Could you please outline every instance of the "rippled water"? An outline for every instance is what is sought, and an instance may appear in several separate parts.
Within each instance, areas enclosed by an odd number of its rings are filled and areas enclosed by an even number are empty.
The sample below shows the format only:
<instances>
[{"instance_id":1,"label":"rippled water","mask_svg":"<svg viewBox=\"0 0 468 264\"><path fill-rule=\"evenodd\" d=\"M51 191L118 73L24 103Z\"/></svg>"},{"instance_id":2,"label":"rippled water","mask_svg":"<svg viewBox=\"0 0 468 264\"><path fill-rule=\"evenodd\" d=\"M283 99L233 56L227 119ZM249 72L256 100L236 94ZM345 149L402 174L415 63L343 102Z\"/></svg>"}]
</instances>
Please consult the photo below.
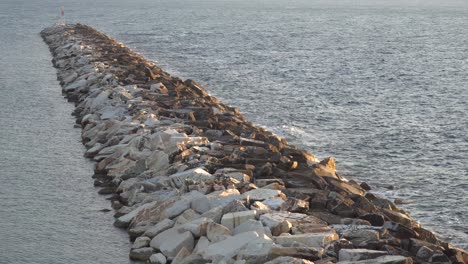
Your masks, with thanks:
<instances>
[{"instance_id":1,"label":"rippled water","mask_svg":"<svg viewBox=\"0 0 468 264\"><path fill-rule=\"evenodd\" d=\"M177 75L199 81L213 94L229 104L239 107L248 119L283 136L291 142L307 149L321 158L331 155L336 157L339 170L348 178L363 180L371 184L375 191L389 198L400 198L409 203L403 206L412 216L447 240L468 248L468 19L468 3L459 1L293 1L177 1L150 3L141 0L137 6L106 15L107 19L90 17L88 21L150 58L159 61L162 66Z\"/></svg>"},{"instance_id":2,"label":"rippled water","mask_svg":"<svg viewBox=\"0 0 468 264\"><path fill-rule=\"evenodd\" d=\"M31 6L1 1L0 7L0 102L0 264L18 264L109 263L128 263L129 241L126 233L113 227L112 212L104 213L99 210L110 208L110 203L97 193L91 178L93 171L92 163L83 158L84 147L80 143L80 129L73 129L74 119L70 114L74 106L66 102L61 95L61 89L56 79L56 72L50 61L51 57L48 49L38 34L43 27L50 24L50 19L38 20Z\"/></svg>"},{"instance_id":3,"label":"rippled water","mask_svg":"<svg viewBox=\"0 0 468 264\"><path fill-rule=\"evenodd\" d=\"M121 263L127 261L126 237L111 226L112 216L97 211L110 205L96 194L90 179L92 165L82 158L83 149L79 142L79 130L72 129L71 106L62 100L48 51L36 33L54 22L59 5L64 3L67 19L88 24L120 40L176 75L197 80L213 94L227 103L239 107L248 119L268 128L322 158L332 155L337 158L338 168L346 177L367 181L379 193L391 198L402 198L411 203L402 206L425 226L434 230L444 238L467 248L468 234L468 87L468 5L462 1L301 1L230 0L116 1L43 1L39 2L5 0L0 3L1 36L0 85L1 157L0 214L0 263L22 263L52 263L67 259L66 263Z\"/></svg>"}]
</instances>

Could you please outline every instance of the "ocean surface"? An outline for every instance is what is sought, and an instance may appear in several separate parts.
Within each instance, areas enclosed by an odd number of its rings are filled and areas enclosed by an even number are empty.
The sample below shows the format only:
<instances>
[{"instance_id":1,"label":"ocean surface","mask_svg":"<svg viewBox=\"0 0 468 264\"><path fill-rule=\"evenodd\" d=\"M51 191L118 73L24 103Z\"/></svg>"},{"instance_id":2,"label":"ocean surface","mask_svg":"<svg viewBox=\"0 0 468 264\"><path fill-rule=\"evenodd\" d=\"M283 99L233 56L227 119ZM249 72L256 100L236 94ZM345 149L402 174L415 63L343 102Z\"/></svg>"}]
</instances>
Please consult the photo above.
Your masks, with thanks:
<instances>
[{"instance_id":1,"label":"ocean surface","mask_svg":"<svg viewBox=\"0 0 468 264\"><path fill-rule=\"evenodd\" d=\"M249 120L272 131L321 158L335 156L339 173L347 178L368 182L375 192L390 199L401 198L406 204L400 205L424 226L436 232L440 237L468 249L468 3L464 1L383 1L215 0L51 1L1 0L0 5L0 125L0 263L128 263L128 240L125 234L112 226L112 214L99 211L111 205L103 196L97 195L91 179L93 164L82 157L84 150L80 142L80 130L73 128L72 105L62 99L49 52L37 33L57 20L60 5L64 5L66 21L85 23L117 39L177 76L196 80L225 103L238 107Z\"/></svg>"}]
</instances>

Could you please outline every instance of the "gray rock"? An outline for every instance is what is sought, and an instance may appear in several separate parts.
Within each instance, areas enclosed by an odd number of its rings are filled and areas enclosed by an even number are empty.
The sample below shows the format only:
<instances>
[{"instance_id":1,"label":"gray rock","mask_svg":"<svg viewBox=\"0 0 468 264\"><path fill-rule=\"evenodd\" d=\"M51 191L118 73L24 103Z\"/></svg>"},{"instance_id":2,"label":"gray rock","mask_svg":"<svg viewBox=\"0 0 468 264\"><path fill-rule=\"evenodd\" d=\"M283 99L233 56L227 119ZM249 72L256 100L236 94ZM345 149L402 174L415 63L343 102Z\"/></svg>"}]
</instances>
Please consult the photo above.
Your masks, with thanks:
<instances>
[{"instance_id":1,"label":"gray rock","mask_svg":"<svg viewBox=\"0 0 468 264\"><path fill-rule=\"evenodd\" d=\"M217 206L219 207L215 207L204 213L199 217L205 217L211 219L216 223L220 223L223 215L223 207L221 206Z\"/></svg>"},{"instance_id":2,"label":"gray rock","mask_svg":"<svg viewBox=\"0 0 468 264\"><path fill-rule=\"evenodd\" d=\"M158 253L150 256L149 261L152 264L166 264L167 262L166 258L163 254L159 253Z\"/></svg>"},{"instance_id":3,"label":"gray rock","mask_svg":"<svg viewBox=\"0 0 468 264\"><path fill-rule=\"evenodd\" d=\"M198 241L193 251L193 254L201 254L210 244L210 242L207 237L203 236L198 240Z\"/></svg>"},{"instance_id":4,"label":"gray rock","mask_svg":"<svg viewBox=\"0 0 468 264\"><path fill-rule=\"evenodd\" d=\"M199 217L200 215L194 211L195 210L189 208L189 209L186 210L180 215L175 219L176 225L181 225L189 222Z\"/></svg>"},{"instance_id":5,"label":"gray rock","mask_svg":"<svg viewBox=\"0 0 468 264\"><path fill-rule=\"evenodd\" d=\"M136 249L146 247L148 247L151 240L149 237L137 237L132 246L132 249Z\"/></svg>"},{"instance_id":6,"label":"gray rock","mask_svg":"<svg viewBox=\"0 0 468 264\"><path fill-rule=\"evenodd\" d=\"M176 228L178 228L182 231L189 231L193 234L195 238L198 238L207 234L208 225L211 223L214 223L211 219L203 217L204 218L199 218L186 223Z\"/></svg>"},{"instance_id":7,"label":"gray rock","mask_svg":"<svg viewBox=\"0 0 468 264\"><path fill-rule=\"evenodd\" d=\"M231 202L235 200L241 199L241 196L238 190L234 189L229 189L224 191L219 191L213 192L208 195L194 199L191 204L191 208L200 213L204 213L214 208L219 206L223 207L227 205Z\"/></svg>"},{"instance_id":8,"label":"gray rock","mask_svg":"<svg viewBox=\"0 0 468 264\"><path fill-rule=\"evenodd\" d=\"M187 257L192 253L184 247L183 246L172 261L171 264L181 264L184 260Z\"/></svg>"},{"instance_id":9,"label":"gray rock","mask_svg":"<svg viewBox=\"0 0 468 264\"><path fill-rule=\"evenodd\" d=\"M244 260L250 264L258 263L259 264L264 263L271 258L271 252L274 245L272 240L268 237L263 235L259 236L260 237L249 242L244 246L242 248L237 254L237 260Z\"/></svg>"},{"instance_id":10,"label":"gray rock","mask_svg":"<svg viewBox=\"0 0 468 264\"><path fill-rule=\"evenodd\" d=\"M371 250L367 249L341 249L339 252L339 261L355 261L371 259L382 256L388 255L388 252L384 251Z\"/></svg>"},{"instance_id":11,"label":"gray rock","mask_svg":"<svg viewBox=\"0 0 468 264\"><path fill-rule=\"evenodd\" d=\"M160 233L173 227L175 222L173 220L167 219L165 219L161 221L153 227L149 228L143 235L150 238L153 238Z\"/></svg>"},{"instance_id":12,"label":"gray rock","mask_svg":"<svg viewBox=\"0 0 468 264\"><path fill-rule=\"evenodd\" d=\"M115 220L114 225L117 227L124 228L128 227L128 226L135 216L142 211L148 208L150 208L157 204L156 200L155 202L153 202L141 205L135 209L128 213L120 217Z\"/></svg>"},{"instance_id":13,"label":"gray rock","mask_svg":"<svg viewBox=\"0 0 468 264\"><path fill-rule=\"evenodd\" d=\"M339 264L388 264L413 264L413 260L411 258L402 256L383 256L372 259L356 261L340 261L336 263Z\"/></svg>"},{"instance_id":14,"label":"gray rock","mask_svg":"<svg viewBox=\"0 0 468 264\"><path fill-rule=\"evenodd\" d=\"M273 260L263 263L266 264L315 264L312 262L304 259L289 257L278 257Z\"/></svg>"},{"instance_id":15,"label":"gray rock","mask_svg":"<svg viewBox=\"0 0 468 264\"><path fill-rule=\"evenodd\" d=\"M175 257L178 252L184 247L189 251L193 250L194 244L194 238L191 232L187 231L185 232L181 232L176 228L171 228L159 234L152 239L150 243L151 247L161 251L165 256L171 258Z\"/></svg>"},{"instance_id":16,"label":"gray rock","mask_svg":"<svg viewBox=\"0 0 468 264\"><path fill-rule=\"evenodd\" d=\"M148 260L153 253L154 253L154 249L150 247L145 247L143 248L131 249L130 251L129 258L135 260L144 261Z\"/></svg>"},{"instance_id":17,"label":"gray rock","mask_svg":"<svg viewBox=\"0 0 468 264\"><path fill-rule=\"evenodd\" d=\"M225 239L229 236L231 235L231 230L224 226L213 222L208 224L206 234L207 232L207 238L212 242L217 242Z\"/></svg>"},{"instance_id":18,"label":"gray rock","mask_svg":"<svg viewBox=\"0 0 468 264\"><path fill-rule=\"evenodd\" d=\"M258 238L260 236L255 232L252 231L241 233L235 236L229 237L226 239L219 242L214 243L209 246L203 251L202 255L205 259L224 258L231 258L235 256L239 251L243 247L248 243L253 240Z\"/></svg>"}]
</instances>

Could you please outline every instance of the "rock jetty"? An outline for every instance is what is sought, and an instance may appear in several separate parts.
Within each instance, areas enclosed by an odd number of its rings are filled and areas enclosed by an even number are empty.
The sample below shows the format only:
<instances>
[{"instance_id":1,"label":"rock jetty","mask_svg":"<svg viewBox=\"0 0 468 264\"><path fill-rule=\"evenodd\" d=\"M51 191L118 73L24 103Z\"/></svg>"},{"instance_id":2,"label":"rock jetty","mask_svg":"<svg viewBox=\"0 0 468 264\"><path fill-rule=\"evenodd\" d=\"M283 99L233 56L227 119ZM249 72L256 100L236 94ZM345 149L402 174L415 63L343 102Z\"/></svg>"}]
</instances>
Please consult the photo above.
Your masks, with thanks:
<instances>
[{"instance_id":1,"label":"rock jetty","mask_svg":"<svg viewBox=\"0 0 468 264\"><path fill-rule=\"evenodd\" d=\"M419 263L468 263L468 255L466 251L439 240L432 232L424 228L391 201L372 195L367 184L345 179L336 172L334 157L330 157L321 161L309 153L291 145L276 135L247 121L236 108L221 103L193 80L182 80L171 75L122 44L90 27L78 23L46 28L41 33L53 56L53 61L65 97L76 105L75 112L77 127L82 127L82 141L87 150L84 156L95 161L95 186L100 187L99 193L108 195L115 210L115 226L126 229L133 244L129 254L131 259L154 263L237 263L317 263L356 263L398 264Z\"/></svg>"}]
</instances>

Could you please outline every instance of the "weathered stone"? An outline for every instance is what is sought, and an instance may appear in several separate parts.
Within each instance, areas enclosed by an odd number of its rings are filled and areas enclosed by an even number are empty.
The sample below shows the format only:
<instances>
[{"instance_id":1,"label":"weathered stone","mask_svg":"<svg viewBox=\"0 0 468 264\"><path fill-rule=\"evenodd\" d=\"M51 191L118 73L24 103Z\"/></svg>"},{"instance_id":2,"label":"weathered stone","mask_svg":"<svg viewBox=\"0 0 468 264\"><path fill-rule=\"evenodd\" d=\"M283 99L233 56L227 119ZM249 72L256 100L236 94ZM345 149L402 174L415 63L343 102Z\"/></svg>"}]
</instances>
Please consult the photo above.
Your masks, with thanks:
<instances>
[{"instance_id":1,"label":"weathered stone","mask_svg":"<svg viewBox=\"0 0 468 264\"><path fill-rule=\"evenodd\" d=\"M163 254L159 253L158 253L150 256L149 261L152 264L166 264L167 262L166 258Z\"/></svg>"},{"instance_id":2,"label":"weathered stone","mask_svg":"<svg viewBox=\"0 0 468 264\"><path fill-rule=\"evenodd\" d=\"M115 226L118 227L124 228L128 226L135 216L142 211L148 208L150 208L157 204L157 202L154 202L150 203L144 204L138 207L127 214L124 215L116 219L114 223Z\"/></svg>"},{"instance_id":3,"label":"weathered stone","mask_svg":"<svg viewBox=\"0 0 468 264\"><path fill-rule=\"evenodd\" d=\"M143 235L150 238L153 238L160 233L164 231L173 227L175 223L173 220L168 219L164 219L161 221L153 227L149 228Z\"/></svg>"},{"instance_id":4,"label":"weathered stone","mask_svg":"<svg viewBox=\"0 0 468 264\"><path fill-rule=\"evenodd\" d=\"M160 217L169 218L173 218L179 215L185 211L186 210L190 208L192 200L197 199L201 197L204 197L204 195L197 191L192 191L189 193L182 195L179 200L175 201L173 204L166 208L160 213Z\"/></svg>"},{"instance_id":5,"label":"weathered stone","mask_svg":"<svg viewBox=\"0 0 468 264\"><path fill-rule=\"evenodd\" d=\"M243 223L244 222L250 219L255 219L256 215L256 211L254 210L249 210L251 211L246 211L224 214L221 220L221 224L232 230Z\"/></svg>"},{"instance_id":6,"label":"weathered stone","mask_svg":"<svg viewBox=\"0 0 468 264\"><path fill-rule=\"evenodd\" d=\"M309 208L309 202L305 200L299 199L292 197L287 197L287 198L281 206L281 211L295 212L302 213L308 210Z\"/></svg>"},{"instance_id":7,"label":"weathered stone","mask_svg":"<svg viewBox=\"0 0 468 264\"><path fill-rule=\"evenodd\" d=\"M368 240L379 240L379 232L378 232L374 230L362 229L360 230L349 230L342 233L342 236L347 239L350 240L358 238L362 238Z\"/></svg>"},{"instance_id":8,"label":"weathered stone","mask_svg":"<svg viewBox=\"0 0 468 264\"><path fill-rule=\"evenodd\" d=\"M293 225L287 220L283 217L275 217L275 215L271 214L263 214L265 215L261 215L259 219L262 223L262 224L270 229L273 236L277 236L281 234L282 233L288 233Z\"/></svg>"},{"instance_id":9,"label":"weathered stone","mask_svg":"<svg viewBox=\"0 0 468 264\"><path fill-rule=\"evenodd\" d=\"M314 263L305 259L296 258L292 257L278 257L273 260L263 263L266 264L314 264Z\"/></svg>"},{"instance_id":10,"label":"weathered stone","mask_svg":"<svg viewBox=\"0 0 468 264\"><path fill-rule=\"evenodd\" d=\"M415 231L408 227L401 224L389 221L386 221L383 226L385 228L390 231L390 235L391 234L397 238L401 239L416 238L420 236Z\"/></svg>"},{"instance_id":11,"label":"weathered stone","mask_svg":"<svg viewBox=\"0 0 468 264\"><path fill-rule=\"evenodd\" d=\"M217 191L205 196L197 198L192 200L191 204L191 208L195 210L196 212L200 213L204 213L208 211L213 208L220 206L224 207L234 200L242 199L240 194L238 190L234 189L231 189L223 191Z\"/></svg>"},{"instance_id":12,"label":"weathered stone","mask_svg":"<svg viewBox=\"0 0 468 264\"><path fill-rule=\"evenodd\" d=\"M154 249L150 247L145 247L143 248L132 248L129 255L130 259L142 261L147 261L154 252Z\"/></svg>"},{"instance_id":13,"label":"weathered stone","mask_svg":"<svg viewBox=\"0 0 468 264\"><path fill-rule=\"evenodd\" d=\"M364 249L341 249L339 252L339 261L353 261L366 260L376 258L382 256L388 255L389 254L385 251L381 251Z\"/></svg>"},{"instance_id":14,"label":"weathered stone","mask_svg":"<svg viewBox=\"0 0 468 264\"><path fill-rule=\"evenodd\" d=\"M251 207L249 208L254 209L258 211L266 211L270 210L270 208L261 202L259 201L255 201L251 206Z\"/></svg>"},{"instance_id":15,"label":"weathered stone","mask_svg":"<svg viewBox=\"0 0 468 264\"><path fill-rule=\"evenodd\" d=\"M382 226L384 223L385 222L385 218L380 214L367 214L359 217L360 218L364 220L365 220L369 221L372 226Z\"/></svg>"},{"instance_id":16,"label":"weathered stone","mask_svg":"<svg viewBox=\"0 0 468 264\"><path fill-rule=\"evenodd\" d=\"M249 210L244 204L242 201L238 200L233 200L223 208L223 214L238 212L247 211Z\"/></svg>"},{"instance_id":17,"label":"weathered stone","mask_svg":"<svg viewBox=\"0 0 468 264\"><path fill-rule=\"evenodd\" d=\"M133 249L136 249L145 247L149 246L149 244L151 240L149 237L137 237L132 246Z\"/></svg>"},{"instance_id":18,"label":"weathered stone","mask_svg":"<svg viewBox=\"0 0 468 264\"><path fill-rule=\"evenodd\" d=\"M265 229L261 222L253 219L249 219L247 220L238 226L233 230L233 234L235 235L243 232L254 231L258 233L259 235L263 235L265 233Z\"/></svg>"},{"instance_id":19,"label":"weathered stone","mask_svg":"<svg viewBox=\"0 0 468 264\"><path fill-rule=\"evenodd\" d=\"M237 254L237 260L243 260L247 263L252 264L258 263L258 264L267 262L271 257L271 253L273 246L273 241L268 237L264 235L260 235L258 238L251 241L244 246L242 248Z\"/></svg>"},{"instance_id":20,"label":"weathered stone","mask_svg":"<svg viewBox=\"0 0 468 264\"><path fill-rule=\"evenodd\" d=\"M249 231L251 232L246 232L230 237L218 242L212 244L205 249L202 254L205 259L213 259L217 257L228 258L232 258L238 253L241 248L251 241L258 238L259 236L255 231Z\"/></svg>"},{"instance_id":21,"label":"weathered stone","mask_svg":"<svg viewBox=\"0 0 468 264\"><path fill-rule=\"evenodd\" d=\"M330 232L324 233L315 233L307 234L289 235L274 237L274 242L281 245L287 247L291 246L294 242L298 242L310 247L314 247L318 248L323 247L335 240L339 239L338 233Z\"/></svg>"},{"instance_id":22,"label":"weathered stone","mask_svg":"<svg viewBox=\"0 0 468 264\"><path fill-rule=\"evenodd\" d=\"M423 260L427 261L431 258L434 253L434 251L429 248L425 246L421 246L417 252L415 256Z\"/></svg>"},{"instance_id":23,"label":"weathered stone","mask_svg":"<svg viewBox=\"0 0 468 264\"><path fill-rule=\"evenodd\" d=\"M413 262L411 258L400 256L383 256L372 259L356 261L340 261L336 263L339 264L388 264L413 264Z\"/></svg>"},{"instance_id":24,"label":"weathered stone","mask_svg":"<svg viewBox=\"0 0 468 264\"><path fill-rule=\"evenodd\" d=\"M190 231L193 235L196 238L207 235L207 229L209 224L214 222L212 220L208 218L203 217L191 221L186 223L181 226L177 227L182 231Z\"/></svg>"},{"instance_id":25,"label":"weathered stone","mask_svg":"<svg viewBox=\"0 0 468 264\"><path fill-rule=\"evenodd\" d=\"M444 249L443 247L436 245L432 244L428 242L413 238L412 237L409 241L408 251L413 255L417 255L417 254L421 247L426 247L434 251L443 251Z\"/></svg>"},{"instance_id":26,"label":"weathered stone","mask_svg":"<svg viewBox=\"0 0 468 264\"><path fill-rule=\"evenodd\" d=\"M213 222L208 224L206 234L207 232L207 238L212 242L218 242L225 239L229 236L230 236L232 232L228 228L223 225L218 224Z\"/></svg>"},{"instance_id":27,"label":"weathered stone","mask_svg":"<svg viewBox=\"0 0 468 264\"><path fill-rule=\"evenodd\" d=\"M325 225L327 223L313 216L298 213L280 212L272 212L260 216L260 221L266 226L270 228L273 235L276 236L282 233L288 233L292 226L296 227L299 231L303 229L305 231L313 225Z\"/></svg>"},{"instance_id":28,"label":"weathered stone","mask_svg":"<svg viewBox=\"0 0 468 264\"><path fill-rule=\"evenodd\" d=\"M199 217L200 215L194 211L195 210L188 208L190 209L185 210L182 214L178 216L175 220L176 225L179 225L187 223Z\"/></svg>"},{"instance_id":29,"label":"weathered stone","mask_svg":"<svg viewBox=\"0 0 468 264\"><path fill-rule=\"evenodd\" d=\"M159 234L152 239L150 243L151 247L159 250L166 256L171 258L175 257L182 247L184 247L190 251L194 248L194 238L191 232L187 231L181 232L176 228L171 228Z\"/></svg>"},{"instance_id":30,"label":"weathered stone","mask_svg":"<svg viewBox=\"0 0 468 264\"><path fill-rule=\"evenodd\" d=\"M251 201L263 201L267 199L278 197L281 197L282 193L278 190L266 189L255 189L244 193L242 195L243 198L246 199L248 198Z\"/></svg>"},{"instance_id":31,"label":"weathered stone","mask_svg":"<svg viewBox=\"0 0 468 264\"><path fill-rule=\"evenodd\" d=\"M181 264L185 258L189 256L192 253L189 250L184 247L182 247L172 261L171 264Z\"/></svg>"},{"instance_id":32,"label":"weathered stone","mask_svg":"<svg viewBox=\"0 0 468 264\"><path fill-rule=\"evenodd\" d=\"M197 168L189 170L183 172L177 173L170 176L169 177L177 188L179 188L183 186L188 182L192 182L199 183L203 182L206 183L214 181L215 177L203 169L201 168Z\"/></svg>"},{"instance_id":33,"label":"weathered stone","mask_svg":"<svg viewBox=\"0 0 468 264\"><path fill-rule=\"evenodd\" d=\"M210 242L206 236L201 236L203 237L200 237L192 253L195 254L201 254L210 244Z\"/></svg>"},{"instance_id":34,"label":"weathered stone","mask_svg":"<svg viewBox=\"0 0 468 264\"><path fill-rule=\"evenodd\" d=\"M263 203L265 205L269 207L270 209L275 210L280 210L285 201L280 197L275 197L277 198L272 198L264 200Z\"/></svg>"},{"instance_id":35,"label":"weathered stone","mask_svg":"<svg viewBox=\"0 0 468 264\"><path fill-rule=\"evenodd\" d=\"M271 251L271 255L273 258L281 256L286 256L298 258L303 258L311 260L317 260L322 258L324 253L324 250L319 248L309 247L284 247L274 246Z\"/></svg>"},{"instance_id":36,"label":"weathered stone","mask_svg":"<svg viewBox=\"0 0 468 264\"><path fill-rule=\"evenodd\" d=\"M211 219L216 223L220 223L223 215L223 208L222 206L218 206L213 208L208 211L207 211L200 216L201 217L205 217Z\"/></svg>"}]
</instances>

